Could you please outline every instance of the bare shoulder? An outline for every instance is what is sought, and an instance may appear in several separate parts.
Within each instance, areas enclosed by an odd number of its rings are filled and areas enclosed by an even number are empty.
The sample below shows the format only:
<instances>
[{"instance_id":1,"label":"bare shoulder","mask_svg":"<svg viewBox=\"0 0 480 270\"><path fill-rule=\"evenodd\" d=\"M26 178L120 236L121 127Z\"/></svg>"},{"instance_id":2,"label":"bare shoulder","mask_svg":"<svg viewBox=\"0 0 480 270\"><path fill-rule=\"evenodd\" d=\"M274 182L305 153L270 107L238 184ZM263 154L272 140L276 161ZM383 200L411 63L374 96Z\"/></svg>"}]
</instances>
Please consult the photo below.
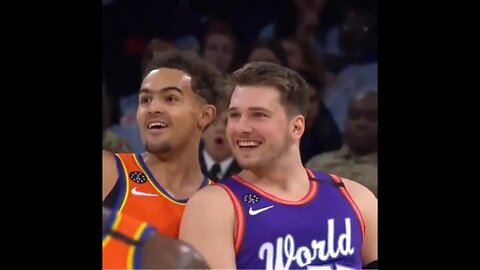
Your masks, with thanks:
<instances>
[{"instance_id":1,"label":"bare shoulder","mask_svg":"<svg viewBox=\"0 0 480 270\"><path fill-rule=\"evenodd\" d=\"M347 179L342 179L348 192L357 206L359 207L365 226L365 234L362 249L362 261L363 265L366 265L377 260L378 256L378 208L377 199L373 193L367 188L357 182Z\"/></svg>"},{"instance_id":2,"label":"bare shoulder","mask_svg":"<svg viewBox=\"0 0 480 270\"><path fill-rule=\"evenodd\" d=\"M214 185L210 185L203 188L196 192L193 196L189 198L188 203L188 205L192 205L201 204L205 206L205 204L208 205L212 204L213 205L217 204L220 201L229 201L229 196L225 189L219 185L215 184Z\"/></svg>"},{"instance_id":3,"label":"bare shoulder","mask_svg":"<svg viewBox=\"0 0 480 270\"><path fill-rule=\"evenodd\" d=\"M343 183L344 182L346 188L352 197L358 197L363 200L364 199L375 199L376 201L376 198L372 191L371 191L366 187L358 182L349 179L343 178L342 179Z\"/></svg>"},{"instance_id":4,"label":"bare shoulder","mask_svg":"<svg viewBox=\"0 0 480 270\"><path fill-rule=\"evenodd\" d=\"M203 217L215 219L233 217L233 205L226 190L219 185L215 184L216 185L210 185L199 190L193 196L189 198L187 205L185 209L184 216L195 216L195 219Z\"/></svg>"},{"instance_id":5,"label":"bare shoulder","mask_svg":"<svg viewBox=\"0 0 480 270\"><path fill-rule=\"evenodd\" d=\"M216 184L202 188L189 199L183 215L179 232L179 238L190 244L204 256L207 262L212 269L222 268L223 269L235 269L234 235L235 231L235 210L227 192L222 186Z\"/></svg>"},{"instance_id":6,"label":"bare shoulder","mask_svg":"<svg viewBox=\"0 0 480 270\"><path fill-rule=\"evenodd\" d=\"M114 154L108 151L104 150L102 150L102 160L104 163L108 163L115 162Z\"/></svg>"},{"instance_id":7,"label":"bare shoulder","mask_svg":"<svg viewBox=\"0 0 480 270\"><path fill-rule=\"evenodd\" d=\"M355 181L348 179L342 178L342 182L343 181L348 192L352 198L355 203L363 210L362 212L372 208L372 207L376 207L377 203L377 199L373 193L373 192L363 185Z\"/></svg>"},{"instance_id":8,"label":"bare shoulder","mask_svg":"<svg viewBox=\"0 0 480 270\"><path fill-rule=\"evenodd\" d=\"M102 153L102 165L104 172L106 169L110 171L112 170L116 170L116 162L114 154L108 151L103 150Z\"/></svg>"}]
</instances>

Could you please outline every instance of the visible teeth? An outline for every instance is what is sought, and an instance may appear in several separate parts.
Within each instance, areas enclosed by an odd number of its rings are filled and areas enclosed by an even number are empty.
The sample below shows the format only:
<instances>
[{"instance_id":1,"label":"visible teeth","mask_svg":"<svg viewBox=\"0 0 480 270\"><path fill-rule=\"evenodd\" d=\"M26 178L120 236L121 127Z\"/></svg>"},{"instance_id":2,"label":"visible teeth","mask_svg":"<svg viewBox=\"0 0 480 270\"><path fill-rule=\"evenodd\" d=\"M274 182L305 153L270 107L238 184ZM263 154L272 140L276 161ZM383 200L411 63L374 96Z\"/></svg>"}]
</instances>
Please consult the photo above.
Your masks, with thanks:
<instances>
[{"instance_id":1,"label":"visible teeth","mask_svg":"<svg viewBox=\"0 0 480 270\"><path fill-rule=\"evenodd\" d=\"M251 147L258 146L259 144L258 142L250 141L239 141L238 144L241 147Z\"/></svg>"},{"instance_id":2,"label":"visible teeth","mask_svg":"<svg viewBox=\"0 0 480 270\"><path fill-rule=\"evenodd\" d=\"M162 127L166 127L168 126L164 123L160 122L153 122L155 123L150 123L148 126L148 128L159 127L164 128Z\"/></svg>"}]
</instances>

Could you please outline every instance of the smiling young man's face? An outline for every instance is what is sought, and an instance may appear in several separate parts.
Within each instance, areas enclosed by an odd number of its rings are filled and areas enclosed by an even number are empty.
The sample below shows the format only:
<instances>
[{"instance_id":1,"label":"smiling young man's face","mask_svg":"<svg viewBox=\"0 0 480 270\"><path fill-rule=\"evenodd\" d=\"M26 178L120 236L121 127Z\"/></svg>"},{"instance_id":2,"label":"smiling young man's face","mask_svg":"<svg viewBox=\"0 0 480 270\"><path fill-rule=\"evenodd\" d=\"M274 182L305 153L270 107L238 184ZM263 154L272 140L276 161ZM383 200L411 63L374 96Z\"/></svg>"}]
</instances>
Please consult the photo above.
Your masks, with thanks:
<instances>
[{"instance_id":1,"label":"smiling young man's face","mask_svg":"<svg viewBox=\"0 0 480 270\"><path fill-rule=\"evenodd\" d=\"M198 119L201 112L201 106L196 96L191 87L191 77L187 74L180 70L167 68L160 68L152 71L146 76L142 83L139 95L139 106L137 112L137 119L142 139L148 152L157 153L169 152L170 150L188 142L193 134L198 131Z\"/></svg>"}]
</instances>

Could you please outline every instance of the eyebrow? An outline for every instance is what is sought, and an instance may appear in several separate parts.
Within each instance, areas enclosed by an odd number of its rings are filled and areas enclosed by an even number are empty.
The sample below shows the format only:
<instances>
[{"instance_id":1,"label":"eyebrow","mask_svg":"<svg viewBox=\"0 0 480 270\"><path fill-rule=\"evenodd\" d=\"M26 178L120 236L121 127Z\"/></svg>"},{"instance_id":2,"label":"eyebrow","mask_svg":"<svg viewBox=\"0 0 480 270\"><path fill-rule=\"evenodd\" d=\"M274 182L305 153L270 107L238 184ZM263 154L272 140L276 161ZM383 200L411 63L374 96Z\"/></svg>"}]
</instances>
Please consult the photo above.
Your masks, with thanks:
<instances>
[{"instance_id":1,"label":"eyebrow","mask_svg":"<svg viewBox=\"0 0 480 270\"><path fill-rule=\"evenodd\" d=\"M172 91L176 91L183 95L183 93L181 89L175 86L169 86L162 88L156 91L161 92ZM143 89L140 89L139 93L145 93L150 94L148 93L154 92L150 89L146 88L141 88Z\"/></svg>"},{"instance_id":2,"label":"eyebrow","mask_svg":"<svg viewBox=\"0 0 480 270\"><path fill-rule=\"evenodd\" d=\"M248 107L247 109L250 111L261 111L269 113L273 113L273 112L267 109L260 107ZM234 111L238 111L238 108L236 107L232 107L228 108L228 110L229 112Z\"/></svg>"}]
</instances>

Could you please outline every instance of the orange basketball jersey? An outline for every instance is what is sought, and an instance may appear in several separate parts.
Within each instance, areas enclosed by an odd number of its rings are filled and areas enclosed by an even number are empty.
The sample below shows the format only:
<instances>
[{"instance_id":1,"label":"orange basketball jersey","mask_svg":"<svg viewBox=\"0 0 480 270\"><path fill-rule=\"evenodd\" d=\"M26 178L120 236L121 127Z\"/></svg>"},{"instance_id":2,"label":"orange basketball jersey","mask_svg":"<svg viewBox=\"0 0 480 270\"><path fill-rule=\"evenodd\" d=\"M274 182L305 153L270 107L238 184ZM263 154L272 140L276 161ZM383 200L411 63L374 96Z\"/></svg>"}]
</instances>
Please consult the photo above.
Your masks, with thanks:
<instances>
[{"instance_id":1,"label":"orange basketball jersey","mask_svg":"<svg viewBox=\"0 0 480 270\"><path fill-rule=\"evenodd\" d=\"M106 232L103 236L102 269L139 269L140 267L142 247L144 242L155 229L143 222L120 213L113 212L113 210L108 222Z\"/></svg>"},{"instance_id":2,"label":"orange basketball jersey","mask_svg":"<svg viewBox=\"0 0 480 270\"><path fill-rule=\"evenodd\" d=\"M158 232L171 237L178 238L179 228L184 209L188 200L177 200L172 197L161 187L145 164L141 155L130 153L115 154L119 175L119 195L113 209L144 221L155 227ZM204 177L201 187L215 183L206 177Z\"/></svg>"}]
</instances>

